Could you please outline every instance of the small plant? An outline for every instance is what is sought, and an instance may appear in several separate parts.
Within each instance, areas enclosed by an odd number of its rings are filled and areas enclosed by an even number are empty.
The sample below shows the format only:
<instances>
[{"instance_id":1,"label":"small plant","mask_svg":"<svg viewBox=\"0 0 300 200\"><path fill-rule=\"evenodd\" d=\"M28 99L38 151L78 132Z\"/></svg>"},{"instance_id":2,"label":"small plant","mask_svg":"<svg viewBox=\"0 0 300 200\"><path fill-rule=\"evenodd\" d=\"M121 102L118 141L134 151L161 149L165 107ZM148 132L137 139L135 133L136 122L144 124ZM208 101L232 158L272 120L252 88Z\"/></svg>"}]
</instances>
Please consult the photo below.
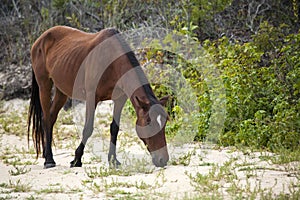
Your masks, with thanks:
<instances>
[{"instance_id":1,"label":"small plant","mask_svg":"<svg viewBox=\"0 0 300 200\"><path fill-rule=\"evenodd\" d=\"M148 174L152 174L155 168L149 160L145 158L140 159L136 158L127 158L126 160L125 158L125 162L124 167L126 168L121 168L122 172L121 174L124 173L123 175L127 175L126 174L130 175L139 173ZM131 167L128 167L129 166Z\"/></svg>"},{"instance_id":2,"label":"small plant","mask_svg":"<svg viewBox=\"0 0 300 200\"><path fill-rule=\"evenodd\" d=\"M12 153L10 154L4 154L0 156L0 158L4 161L2 162L8 165L12 165L14 166L21 165L32 165L37 163L37 160L24 160L24 155L21 161L21 159L20 156Z\"/></svg>"},{"instance_id":3,"label":"small plant","mask_svg":"<svg viewBox=\"0 0 300 200\"><path fill-rule=\"evenodd\" d=\"M30 154L35 156L35 149L32 147L29 148L29 149L22 147L21 149L17 148L15 148L16 153L21 154L23 155L21 156L25 156L26 154Z\"/></svg>"},{"instance_id":4,"label":"small plant","mask_svg":"<svg viewBox=\"0 0 300 200\"><path fill-rule=\"evenodd\" d=\"M136 188L141 190L145 190L150 188L153 186L151 185L150 185L144 182L145 181L139 181L141 182L136 182L135 185Z\"/></svg>"},{"instance_id":5,"label":"small plant","mask_svg":"<svg viewBox=\"0 0 300 200\"><path fill-rule=\"evenodd\" d=\"M172 160L171 163L173 165L179 165L188 166L190 164L191 158L194 154L195 156L195 150L191 151L190 151L183 155L182 155L177 159Z\"/></svg>"},{"instance_id":6,"label":"small plant","mask_svg":"<svg viewBox=\"0 0 300 200\"><path fill-rule=\"evenodd\" d=\"M124 182L118 181L119 180L113 178L110 183L105 183L104 186L106 190L113 188L128 188L135 187L135 185L128 182Z\"/></svg>"},{"instance_id":7,"label":"small plant","mask_svg":"<svg viewBox=\"0 0 300 200\"><path fill-rule=\"evenodd\" d=\"M9 170L9 174L13 176L22 175L20 174L25 174L31 171L31 169L27 169L27 166L26 165L22 167L16 166L18 165L13 165L14 169L13 170Z\"/></svg>"},{"instance_id":8,"label":"small plant","mask_svg":"<svg viewBox=\"0 0 300 200\"><path fill-rule=\"evenodd\" d=\"M19 113L15 112L8 112L0 115L3 115L1 116L0 117L0 123L2 127L5 132L6 133L13 134L19 136L23 136L24 134L23 128L26 123L24 120L23 116L20 116Z\"/></svg>"},{"instance_id":9,"label":"small plant","mask_svg":"<svg viewBox=\"0 0 300 200\"><path fill-rule=\"evenodd\" d=\"M200 174L202 173L197 172L196 176L191 176L193 175L189 174L186 173L192 182L191 183L195 188L198 191L205 193L212 192L216 195L220 185L214 182L215 181L219 178L216 178L215 174L217 173L217 166L213 166L212 170L207 174L206 175Z\"/></svg>"},{"instance_id":10,"label":"small plant","mask_svg":"<svg viewBox=\"0 0 300 200\"><path fill-rule=\"evenodd\" d=\"M112 175L125 176L129 176L138 173L143 173L148 174L153 172L154 168L154 167L149 164L148 162L143 159L142 160L133 158L131 159L126 160L127 164L121 165L120 168L108 168L103 166L97 167L89 167L85 168L85 172L89 178L100 178L107 177Z\"/></svg>"},{"instance_id":11,"label":"small plant","mask_svg":"<svg viewBox=\"0 0 300 200\"><path fill-rule=\"evenodd\" d=\"M32 186L27 183L25 184L21 183L21 180L19 179L15 182L14 182L11 180L9 180L9 184L3 185L7 188L12 189L12 192L29 192L31 190Z\"/></svg>"},{"instance_id":12,"label":"small plant","mask_svg":"<svg viewBox=\"0 0 300 200\"><path fill-rule=\"evenodd\" d=\"M65 191L63 187L61 186L59 187L51 187L43 189L37 192L38 194L42 194L45 193L43 194L58 193L65 193Z\"/></svg>"},{"instance_id":13,"label":"small plant","mask_svg":"<svg viewBox=\"0 0 300 200\"><path fill-rule=\"evenodd\" d=\"M93 158L92 156L90 160L97 163L101 163L102 162L102 158L99 156L93 156Z\"/></svg>"},{"instance_id":14,"label":"small plant","mask_svg":"<svg viewBox=\"0 0 300 200\"><path fill-rule=\"evenodd\" d=\"M90 190L97 194L98 193L104 192L105 190L104 186L101 184L99 184L95 182L91 182L90 184L85 183L85 186Z\"/></svg>"},{"instance_id":15,"label":"small plant","mask_svg":"<svg viewBox=\"0 0 300 200\"><path fill-rule=\"evenodd\" d=\"M36 198L32 195L30 195L30 196L25 198L25 200L34 200L39 199L41 198Z\"/></svg>"},{"instance_id":16,"label":"small plant","mask_svg":"<svg viewBox=\"0 0 300 200\"><path fill-rule=\"evenodd\" d=\"M66 125L73 125L74 123L73 119L73 115L69 112L65 111L62 110L60 114L59 122L60 120L61 124Z\"/></svg>"},{"instance_id":17,"label":"small plant","mask_svg":"<svg viewBox=\"0 0 300 200\"><path fill-rule=\"evenodd\" d=\"M276 156L272 156L271 159L270 159L273 164L284 164L292 162L299 162L300 160L300 148L295 150L296 151L291 151L287 149L282 148L277 152Z\"/></svg>"},{"instance_id":18,"label":"small plant","mask_svg":"<svg viewBox=\"0 0 300 200\"><path fill-rule=\"evenodd\" d=\"M100 178L109 176L114 174L115 170L111 170L108 168L101 166L99 168L95 167L89 167L85 168L85 171L88 177L93 179L96 178Z\"/></svg>"}]
</instances>

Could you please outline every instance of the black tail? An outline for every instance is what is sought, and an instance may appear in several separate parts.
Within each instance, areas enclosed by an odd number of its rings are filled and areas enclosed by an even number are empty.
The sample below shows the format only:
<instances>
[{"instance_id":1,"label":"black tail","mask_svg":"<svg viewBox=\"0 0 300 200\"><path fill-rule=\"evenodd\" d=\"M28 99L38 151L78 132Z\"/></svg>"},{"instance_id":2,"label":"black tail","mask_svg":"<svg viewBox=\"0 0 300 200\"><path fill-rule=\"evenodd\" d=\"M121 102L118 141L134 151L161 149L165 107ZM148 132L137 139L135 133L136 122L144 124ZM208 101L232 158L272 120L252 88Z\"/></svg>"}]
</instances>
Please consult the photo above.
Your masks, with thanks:
<instances>
[{"instance_id":1,"label":"black tail","mask_svg":"<svg viewBox=\"0 0 300 200\"><path fill-rule=\"evenodd\" d=\"M32 71L32 84L31 97L29 109L28 118L28 145L29 143L30 132L31 124L32 121L32 137L35 149L36 149L36 153L37 157L38 157L41 151L40 145L42 141L42 145L44 148L44 142L43 137L44 139L44 133L42 125L42 110L40 102L39 89L33 70Z\"/></svg>"}]
</instances>

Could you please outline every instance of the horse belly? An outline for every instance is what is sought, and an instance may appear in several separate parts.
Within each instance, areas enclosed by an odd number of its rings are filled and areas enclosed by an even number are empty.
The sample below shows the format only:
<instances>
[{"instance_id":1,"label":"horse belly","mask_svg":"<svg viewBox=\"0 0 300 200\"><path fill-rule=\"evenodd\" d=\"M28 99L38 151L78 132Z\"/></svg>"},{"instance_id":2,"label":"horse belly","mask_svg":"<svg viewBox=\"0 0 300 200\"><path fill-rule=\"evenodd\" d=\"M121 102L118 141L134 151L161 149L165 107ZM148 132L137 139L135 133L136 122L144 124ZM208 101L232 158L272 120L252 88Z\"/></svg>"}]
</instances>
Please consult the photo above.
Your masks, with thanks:
<instances>
[{"instance_id":1,"label":"horse belly","mask_svg":"<svg viewBox=\"0 0 300 200\"><path fill-rule=\"evenodd\" d=\"M77 96L76 100L77 99L81 100L86 97L84 96L83 95L84 92L81 90L84 89L83 85L83 81L78 80L80 77L77 77L77 70L71 69L73 68L61 67L63 65L53 68L53 69L50 74L50 78L51 78L53 82L55 87L56 87L62 92L69 97L76 96L72 93L76 92ZM78 97L79 92L77 91L81 91L82 94L79 96ZM76 85L74 84L76 81Z\"/></svg>"}]
</instances>

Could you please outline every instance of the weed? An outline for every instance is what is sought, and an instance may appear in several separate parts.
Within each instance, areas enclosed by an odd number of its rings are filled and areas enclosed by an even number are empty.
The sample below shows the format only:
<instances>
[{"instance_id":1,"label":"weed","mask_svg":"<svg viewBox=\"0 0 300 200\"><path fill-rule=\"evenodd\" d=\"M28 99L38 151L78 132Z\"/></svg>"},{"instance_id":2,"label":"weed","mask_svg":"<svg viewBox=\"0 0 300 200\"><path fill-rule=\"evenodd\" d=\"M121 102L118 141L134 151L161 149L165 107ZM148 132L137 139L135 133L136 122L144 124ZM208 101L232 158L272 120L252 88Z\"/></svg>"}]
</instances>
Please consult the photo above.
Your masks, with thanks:
<instances>
[{"instance_id":1,"label":"weed","mask_svg":"<svg viewBox=\"0 0 300 200\"><path fill-rule=\"evenodd\" d=\"M85 168L85 171L88 177L94 179L94 178L105 177L116 174L117 171L112 169L111 170L108 168L101 166L99 168L95 167L89 167Z\"/></svg>"},{"instance_id":2,"label":"weed","mask_svg":"<svg viewBox=\"0 0 300 200\"><path fill-rule=\"evenodd\" d=\"M19 179L15 182L14 182L11 180L9 180L9 184L7 185L7 189L8 188L12 189L13 192L29 192L31 190L31 186L27 183L25 184L21 183L21 180Z\"/></svg>"},{"instance_id":3,"label":"weed","mask_svg":"<svg viewBox=\"0 0 300 200\"><path fill-rule=\"evenodd\" d=\"M142 158L142 160L137 159L133 159L129 161L126 161L132 163L128 165L123 165L116 169L117 168L108 168L103 166L97 167L89 167L85 168L85 171L88 177L91 178L96 178L107 177L112 175L125 176L129 176L133 174L140 173L148 174L153 172L154 168L155 167L149 167L149 165L146 165Z\"/></svg>"},{"instance_id":4,"label":"weed","mask_svg":"<svg viewBox=\"0 0 300 200\"><path fill-rule=\"evenodd\" d=\"M123 190L119 189L116 189L111 191L106 192L107 197L114 197L118 196L127 195L127 198L130 197L130 199L132 198L128 195L132 195L131 194L130 192L127 192Z\"/></svg>"},{"instance_id":5,"label":"weed","mask_svg":"<svg viewBox=\"0 0 300 200\"><path fill-rule=\"evenodd\" d=\"M33 161L29 160L21 161L21 158L15 155L4 155L2 156L1 156L3 160L3 164L4 163L8 165L12 165L14 166L21 165L32 165L37 163L37 160Z\"/></svg>"},{"instance_id":6,"label":"weed","mask_svg":"<svg viewBox=\"0 0 300 200\"><path fill-rule=\"evenodd\" d=\"M13 176L22 175L20 174L25 174L31 171L31 169L27 169L27 166L26 165L22 167L16 166L18 165L13 165L14 169L15 170L9 170L9 174Z\"/></svg>"},{"instance_id":7,"label":"weed","mask_svg":"<svg viewBox=\"0 0 300 200\"><path fill-rule=\"evenodd\" d=\"M27 113L25 112L20 112L22 113L16 112L0 112L0 124L6 134L13 134L19 136L24 136L25 134L24 130L24 126L26 126L26 119Z\"/></svg>"},{"instance_id":8,"label":"weed","mask_svg":"<svg viewBox=\"0 0 300 200\"><path fill-rule=\"evenodd\" d=\"M214 182L216 179L214 176L214 175L216 172L217 168L215 167L213 167L211 171L206 175L202 175L201 173L197 172L196 176L192 176L191 174L187 174L192 182L191 181L192 186L194 186L196 190L204 193L211 192L215 194L217 194L217 192L219 188L219 184L218 184Z\"/></svg>"},{"instance_id":9,"label":"weed","mask_svg":"<svg viewBox=\"0 0 300 200\"><path fill-rule=\"evenodd\" d=\"M128 182L120 182L116 180L118 179L110 179L112 180L111 183L108 184L106 181L104 184L104 186L106 190L110 189L111 188L128 188L135 187L135 185Z\"/></svg>"},{"instance_id":10,"label":"weed","mask_svg":"<svg viewBox=\"0 0 300 200\"><path fill-rule=\"evenodd\" d=\"M63 187L61 186L59 187L51 187L43 189L39 191L37 191L37 194L41 194L46 193L44 194L57 193L65 193L65 191Z\"/></svg>"},{"instance_id":11,"label":"weed","mask_svg":"<svg viewBox=\"0 0 300 200\"><path fill-rule=\"evenodd\" d=\"M262 175L258 175L262 172L263 174L265 170L282 171L282 168L274 167L257 166L257 164L246 159L241 163L237 162L241 159L236 159L236 157L232 157L222 165L213 165L210 171L206 174L196 173L196 175L187 174L191 181L191 185L196 189L194 190L201 192L201 195L191 198L192 199L222 199L225 197L229 199L279 199L299 199L299 195L300 181L295 174L300 171L298 162L293 162L285 165L286 167L285 171L292 172L291 176L296 177L298 181L292 182L277 195L273 189L278 184L276 179L272 187L266 187L262 185L263 183L259 177L265 177ZM261 161L265 161L276 158L262 155L258 157ZM278 160L278 156L275 161L291 161L295 160L295 157L291 156L283 160ZM250 154L245 154L251 159L255 159L255 156ZM243 172L243 177L237 176L237 172ZM204 160L201 157L200 161ZM297 154L295 154L295 155L297 159Z\"/></svg>"},{"instance_id":12,"label":"weed","mask_svg":"<svg viewBox=\"0 0 300 200\"><path fill-rule=\"evenodd\" d=\"M278 150L277 155L278 156L272 156L271 158L271 162L274 164L284 164L296 161L300 161L300 148L294 151L291 151L287 149L282 149Z\"/></svg>"},{"instance_id":13,"label":"weed","mask_svg":"<svg viewBox=\"0 0 300 200\"><path fill-rule=\"evenodd\" d=\"M163 169L162 169L160 170L159 170L156 176L155 182L153 184L152 189L154 190L156 188L162 187L167 180L166 179L165 174Z\"/></svg>"},{"instance_id":14,"label":"weed","mask_svg":"<svg viewBox=\"0 0 300 200\"><path fill-rule=\"evenodd\" d=\"M68 169L69 170L65 170L63 173L63 175L71 174L72 172L72 170Z\"/></svg>"},{"instance_id":15,"label":"weed","mask_svg":"<svg viewBox=\"0 0 300 200\"><path fill-rule=\"evenodd\" d=\"M74 124L73 117L73 116L70 111L67 111L61 110L59 120L61 123L61 124L66 125L72 125Z\"/></svg>"},{"instance_id":16,"label":"weed","mask_svg":"<svg viewBox=\"0 0 300 200\"><path fill-rule=\"evenodd\" d=\"M92 181L91 186L85 185L89 189L95 193L100 193L105 191L105 189L103 185L99 184L95 183L97 182L93 182Z\"/></svg>"},{"instance_id":17,"label":"weed","mask_svg":"<svg viewBox=\"0 0 300 200\"><path fill-rule=\"evenodd\" d=\"M99 156L94 156L90 158L90 160L97 163L101 163L102 162L102 158Z\"/></svg>"},{"instance_id":18,"label":"weed","mask_svg":"<svg viewBox=\"0 0 300 200\"><path fill-rule=\"evenodd\" d=\"M85 179L87 180L83 180L81 181L82 185L87 186L87 185L92 183L93 181L93 179Z\"/></svg>"},{"instance_id":19,"label":"weed","mask_svg":"<svg viewBox=\"0 0 300 200\"><path fill-rule=\"evenodd\" d=\"M9 195L8 195L4 197L0 197L0 200L7 200L12 199L16 199L16 197Z\"/></svg>"},{"instance_id":20,"label":"weed","mask_svg":"<svg viewBox=\"0 0 300 200\"><path fill-rule=\"evenodd\" d=\"M42 198L34 197L33 195L29 195L31 196L25 198L25 200L35 200L40 199Z\"/></svg>"},{"instance_id":21,"label":"weed","mask_svg":"<svg viewBox=\"0 0 300 200\"><path fill-rule=\"evenodd\" d=\"M35 152L36 153L34 148L32 147L31 147L28 149L27 149L23 147L21 149L17 148L15 148L15 152L19 154L23 154L21 155L24 156L27 154L30 154L35 156Z\"/></svg>"},{"instance_id":22,"label":"weed","mask_svg":"<svg viewBox=\"0 0 300 200\"><path fill-rule=\"evenodd\" d=\"M137 189L144 190L152 187L152 186L148 184L143 181L137 182L136 180L135 186Z\"/></svg>"},{"instance_id":23,"label":"weed","mask_svg":"<svg viewBox=\"0 0 300 200\"><path fill-rule=\"evenodd\" d=\"M214 166L215 164L214 163L204 162L202 163L200 163L199 166Z\"/></svg>"},{"instance_id":24,"label":"weed","mask_svg":"<svg viewBox=\"0 0 300 200\"><path fill-rule=\"evenodd\" d=\"M6 164L16 166L17 165L21 165L21 159L19 157L15 157L9 158L10 157L6 158L3 162Z\"/></svg>"},{"instance_id":25,"label":"weed","mask_svg":"<svg viewBox=\"0 0 300 200\"><path fill-rule=\"evenodd\" d=\"M273 156L267 155L260 155L259 158L261 161L267 161L271 160Z\"/></svg>"},{"instance_id":26,"label":"weed","mask_svg":"<svg viewBox=\"0 0 300 200\"><path fill-rule=\"evenodd\" d=\"M191 158L194 154L195 156L195 150L191 151L190 151L185 154L181 156L177 159L172 160L171 163L173 165L179 165L188 166L190 164Z\"/></svg>"},{"instance_id":27,"label":"weed","mask_svg":"<svg viewBox=\"0 0 300 200\"><path fill-rule=\"evenodd\" d=\"M3 162L5 163L5 160L9 159L15 158L14 157L13 153L9 147L5 147L0 157L1 160L4 160Z\"/></svg>"},{"instance_id":28,"label":"weed","mask_svg":"<svg viewBox=\"0 0 300 200\"><path fill-rule=\"evenodd\" d=\"M78 193L83 192L83 190L79 188L75 188L77 187L73 188L68 188L71 190L68 192L73 193Z\"/></svg>"}]
</instances>

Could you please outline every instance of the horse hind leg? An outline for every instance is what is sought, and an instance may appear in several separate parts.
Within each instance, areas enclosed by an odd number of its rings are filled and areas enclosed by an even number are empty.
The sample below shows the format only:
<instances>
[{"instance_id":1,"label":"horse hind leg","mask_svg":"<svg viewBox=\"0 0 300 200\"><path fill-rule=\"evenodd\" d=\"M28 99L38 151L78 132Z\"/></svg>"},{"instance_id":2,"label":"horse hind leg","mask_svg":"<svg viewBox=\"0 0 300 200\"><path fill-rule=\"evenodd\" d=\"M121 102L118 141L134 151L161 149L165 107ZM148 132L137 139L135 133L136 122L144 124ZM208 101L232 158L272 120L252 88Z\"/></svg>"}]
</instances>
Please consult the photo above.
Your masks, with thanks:
<instances>
[{"instance_id":1,"label":"horse hind leg","mask_svg":"<svg viewBox=\"0 0 300 200\"><path fill-rule=\"evenodd\" d=\"M65 104L67 100L67 96L61 92L57 87L55 90L55 95L53 101L51 105L50 113L51 119L51 127L53 128L54 125L57 119L58 114L61 109Z\"/></svg>"},{"instance_id":2,"label":"horse hind leg","mask_svg":"<svg viewBox=\"0 0 300 200\"><path fill-rule=\"evenodd\" d=\"M51 148L52 142L52 128L50 111L51 105L51 97L52 81L49 79L44 79L39 81L40 85L39 84L40 101L43 113L43 117L42 121L43 125L43 129L45 133L43 140L43 157L45 158L44 167L45 168L49 168L57 166L53 158L52 147Z\"/></svg>"},{"instance_id":3,"label":"horse hind leg","mask_svg":"<svg viewBox=\"0 0 300 200\"><path fill-rule=\"evenodd\" d=\"M46 147L44 154L45 159L44 168L48 168L55 167L56 165L55 160L54 162L53 155L51 146L53 135L53 127L57 119L58 113L65 103L67 99L67 96L62 93L58 88L56 88L55 93L52 104L51 104L50 108L50 112L46 112L50 114L48 117L46 126L48 127L46 133L47 142L48 140ZM50 96L49 99L51 98Z\"/></svg>"}]
</instances>

